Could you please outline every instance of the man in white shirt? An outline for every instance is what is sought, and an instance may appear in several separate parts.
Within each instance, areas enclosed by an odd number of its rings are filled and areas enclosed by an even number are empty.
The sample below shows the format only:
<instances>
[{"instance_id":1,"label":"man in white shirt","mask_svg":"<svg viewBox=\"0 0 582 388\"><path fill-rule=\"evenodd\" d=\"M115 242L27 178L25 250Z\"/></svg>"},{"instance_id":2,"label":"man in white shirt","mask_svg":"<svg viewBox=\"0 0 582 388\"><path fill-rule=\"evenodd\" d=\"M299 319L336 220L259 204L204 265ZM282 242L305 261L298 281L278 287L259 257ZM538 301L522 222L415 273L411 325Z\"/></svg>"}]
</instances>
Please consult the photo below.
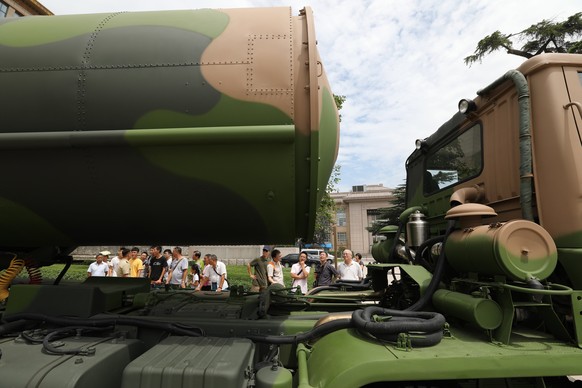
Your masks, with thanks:
<instances>
[{"instance_id":1,"label":"man in white shirt","mask_svg":"<svg viewBox=\"0 0 582 388\"><path fill-rule=\"evenodd\" d=\"M351 250L345 249L343 253L344 262L338 265L338 272L339 270L341 280L355 280L357 281L362 280L363 276L361 268L359 264L355 262L352 258L353 254Z\"/></svg>"},{"instance_id":2,"label":"man in white shirt","mask_svg":"<svg viewBox=\"0 0 582 388\"><path fill-rule=\"evenodd\" d=\"M96 257L96 261L90 264L87 271L87 277L98 276L102 277L107 276L108 272L108 265L104 262L103 261L103 255L97 253Z\"/></svg>"},{"instance_id":3,"label":"man in white shirt","mask_svg":"<svg viewBox=\"0 0 582 388\"><path fill-rule=\"evenodd\" d=\"M111 260L105 260L106 262L108 261L109 271L109 276L117 277L117 269L119 265L120 258L120 253L119 253L123 247L119 247L121 248L118 251L118 255L110 259ZM107 258L111 253L108 251L103 251L99 253L103 255Z\"/></svg>"},{"instance_id":4,"label":"man in white shirt","mask_svg":"<svg viewBox=\"0 0 582 388\"><path fill-rule=\"evenodd\" d=\"M276 249L271 252L271 256L273 261L269 262L267 266L267 273L269 284L273 284L277 283L282 285L283 287L285 286L282 267L281 262L281 252Z\"/></svg>"},{"instance_id":5,"label":"man in white shirt","mask_svg":"<svg viewBox=\"0 0 582 388\"><path fill-rule=\"evenodd\" d=\"M294 279L292 285L295 289L299 288L302 294L306 294L308 289L307 280L310 271L310 267L306 265L307 253L301 252L299 256L299 262L294 264L293 265L290 272L290 276Z\"/></svg>"},{"instance_id":6,"label":"man in white shirt","mask_svg":"<svg viewBox=\"0 0 582 388\"><path fill-rule=\"evenodd\" d=\"M202 280L199 285L196 289L198 292L201 288L201 285L208 281L210 282L212 292L213 291L220 292L228 289L229 285L228 286L226 265L218 260L216 255L212 254L209 257L209 265L206 265L203 271L203 276Z\"/></svg>"},{"instance_id":7,"label":"man in white shirt","mask_svg":"<svg viewBox=\"0 0 582 388\"><path fill-rule=\"evenodd\" d=\"M182 255L182 251L181 247L173 247L172 254L173 258L170 267L167 283L173 288L186 288L186 275L188 268L188 259Z\"/></svg>"},{"instance_id":8,"label":"man in white shirt","mask_svg":"<svg viewBox=\"0 0 582 388\"><path fill-rule=\"evenodd\" d=\"M163 256L166 260L167 264L167 269L164 275L163 276L163 281L166 285L168 280L169 271L171 267L173 258L172 254L172 250L168 249L165 249L163 252Z\"/></svg>"}]
</instances>

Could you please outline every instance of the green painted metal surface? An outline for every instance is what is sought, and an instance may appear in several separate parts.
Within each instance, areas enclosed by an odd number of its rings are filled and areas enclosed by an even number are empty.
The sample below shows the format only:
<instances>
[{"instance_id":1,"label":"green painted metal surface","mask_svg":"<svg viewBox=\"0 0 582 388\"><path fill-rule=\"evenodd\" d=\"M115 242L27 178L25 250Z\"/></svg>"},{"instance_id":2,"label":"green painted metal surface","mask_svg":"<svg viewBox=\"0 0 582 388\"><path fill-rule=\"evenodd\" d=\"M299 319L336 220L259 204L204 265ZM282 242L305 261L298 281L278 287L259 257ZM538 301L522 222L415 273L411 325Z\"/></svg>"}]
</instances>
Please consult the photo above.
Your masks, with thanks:
<instances>
[{"instance_id":1,"label":"green painted metal surface","mask_svg":"<svg viewBox=\"0 0 582 388\"><path fill-rule=\"evenodd\" d=\"M293 378L291 373L288 369L277 366L273 366L271 367L265 367L259 370L256 374L256 388L292 388Z\"/></svg>"},{"instance_id":2,"label":"green painted metal surface","mask_svg":"<svg viewBox=\"0 0 582 388\"><path fill-rule=\"evenodd\" d=\"M391 251L392 251L395 240L398 227L394 225L384 226L386 227L381 228L378 234L387 238L385 240L374 243L371 250L372 255L377 262L388 263Z\"/></svg>"},{"instance_id":3,"label":"green painted metal surface","mask_svg":"<svg viewBox=\"0 0 582 388\"><path fill-rule=\"evenodd\" d=\"M452 316L474 324L484 329L490 330L495 329L501 325L503 318L501 307L493 300L473 296L457 292L445 290L438 290L433 294L432 303L436 310L447 316Z\"/></svg>"},{"instance_id":4,"label":"green painted metal surface","mask_svg":"<svg viewBox=\"0 0 582 388\"><path fill-rule=\"evenodd\" d=\"M557 263L557 252L554 242L546 231L537 224L523 220L515 220L504 224L494 225L481 225L453 232L446 241L445 250L449 262L458 272L472 272L491 275L503 275L517 280L526 281L532 277L544 279L551 275Z\"/></svg>"},{"instance_id":5,"label":"green painted metal surface","mask_svg":"<svg viewBox=\"0 0 582 388\"><path fill-rule=\"evenodd\" d=\"M510 345L489 344L485 335L478 336L475 332L465 331L461 328L451 327L453 338L444 338L439 345L427 348L416 348L409 351L397 349L394 345L384 344L360 335L354 330L342 330L320 339L313 347L308 361L309 383L313 386L324 387L343 386L350 387L361 386L377 381L399 381L510 378L538 376L542 369L545 376L562 376L580 373L582 354L578 348L536 332L527 332L515 333Z\"/></svg>"},{"instance_id":6,"label":"green painted metal surface","mask_svg":"<svg viewBox=\"0 0 582 388\"><path fill-rule=\"evenodd\" d=\"M61 339L62 348L71 348L96 349L93 356L52 355L42 351L42 344L30 344L23 341L17 341L13 338L0 339L0 348L3 352L0 364L0 384L4 387L32 387L47 388L68 386L78 388L119 387L125 366L145 350L143 342L135 339L120 339L84 336L80 338L69 338Z\"/></svg>"}]
</instances>

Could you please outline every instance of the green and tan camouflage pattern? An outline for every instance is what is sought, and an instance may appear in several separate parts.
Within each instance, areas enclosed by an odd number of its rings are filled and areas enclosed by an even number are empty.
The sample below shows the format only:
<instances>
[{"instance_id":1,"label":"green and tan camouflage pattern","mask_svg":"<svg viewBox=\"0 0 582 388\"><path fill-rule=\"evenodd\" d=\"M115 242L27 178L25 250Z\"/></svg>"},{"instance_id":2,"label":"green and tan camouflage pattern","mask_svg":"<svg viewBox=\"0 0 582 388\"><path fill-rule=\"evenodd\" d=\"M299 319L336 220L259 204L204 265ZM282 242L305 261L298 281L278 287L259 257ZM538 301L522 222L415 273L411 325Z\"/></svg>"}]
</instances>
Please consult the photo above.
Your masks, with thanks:
<instances>
[{"instance_id":1,"label":"green and tan camouflage pattern","mask_svg":"<svg viewBox=\"0 0 582 388\"><path fill-rule=\"evenodd\" d=\"M0 175L4 183L0 191L0 203L7 221L0 226L0 247L20 247L116 244L129 241L148 244L160 241L214 244L289 243L300 237L309 238L313 231L316 208L336 158L339 141L337 109L317 50L311 9L293 17L290 8L173 11L17 18L0 20L0 74L2 117L0 124Z\"/></svg>"},{"instance_id":2,"label":"green and tan camouflage pattern","mask_svg":"<svg viewBox=\"0 0 582 388\"><path fill-rule=\"evenodd\" d=\"M582 143L582 60L582 55L558 54L544 54L529 59L517 69L526 77L529 88L530 108L530 129L532 137L534 211L535 219L553 238L558 249L558 261L565 267L570 281L578 288L582 287ZM407 190L408 206L424 205L427 209L432 234L443 234L446 226L443 216L449 208L449 198L457 189L476 187L484 194L479 201L494 208L499 216L485 219L483 223L503 222L521 218L520 194L519 139L519 124L518 97L514 86L510 81L506 81L487 96L474 98L478 109L467 118L459 113L427 139L431 144L428 148L433 149L455 137L459 133L477 123L482 125L483 169L477 176L429 195L423 193L423 174L425 155L419 149L411 155L407 163Z\"/></svg>"},{"instance_id":3,"label":"green and tan camouflage pattern","mask_svg":"<svg viewBox=\"0 0 582 388\"><path fill-rule=\"evenodd\" d=\"M525 282L532 278L543 280L550 276L555 269L557 262L557 249L550 235L539 225L530 221L522 220L514 220L504 223L485 225L476 225L452 232L446 241L445 250L448 263L459 273L467 273L471 272L480 274L504 276L509 279Z\"/></svg>"}]
</instances>

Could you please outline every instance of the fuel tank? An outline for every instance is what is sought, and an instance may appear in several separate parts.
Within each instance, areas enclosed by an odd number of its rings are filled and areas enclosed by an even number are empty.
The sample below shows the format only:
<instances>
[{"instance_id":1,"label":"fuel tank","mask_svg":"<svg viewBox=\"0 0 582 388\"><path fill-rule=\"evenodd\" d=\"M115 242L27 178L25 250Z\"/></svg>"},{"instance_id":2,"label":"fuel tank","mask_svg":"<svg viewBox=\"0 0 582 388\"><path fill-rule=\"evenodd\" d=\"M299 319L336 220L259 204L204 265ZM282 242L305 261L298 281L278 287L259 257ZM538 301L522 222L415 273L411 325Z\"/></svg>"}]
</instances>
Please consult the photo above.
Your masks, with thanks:
<instances>
[{"instance_id":1,"label":"fuel tank","mask_svg":"<svg viewBox=\"0 0 582 388\"><path fill-rule=\"evenodd\" d=\"M316 209L334 164L339 144L338 112L317 48L312 13L308 7L295 17L289 8L259 8L25 17L0 20L0 103L3 113L0 125L0 206L4 221L0 226L0 247L21 247L117 244L129 241L146 244L162 241L193 244L243 244L271 242L294 242L296 237L309 237L313 232Z\"/></svg>"}]
</instances>

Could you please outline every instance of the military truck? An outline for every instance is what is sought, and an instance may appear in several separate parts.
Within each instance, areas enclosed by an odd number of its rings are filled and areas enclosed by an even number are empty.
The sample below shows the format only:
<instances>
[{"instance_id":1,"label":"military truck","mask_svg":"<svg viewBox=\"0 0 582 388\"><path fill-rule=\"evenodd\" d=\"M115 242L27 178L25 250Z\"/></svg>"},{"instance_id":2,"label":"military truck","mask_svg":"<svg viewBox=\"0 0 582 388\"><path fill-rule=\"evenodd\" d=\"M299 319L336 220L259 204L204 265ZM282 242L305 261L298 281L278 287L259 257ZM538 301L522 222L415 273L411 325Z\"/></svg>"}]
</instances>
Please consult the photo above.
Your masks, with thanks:
<instances>
[{"instance_id":1,"label":"military truck","mask_svg":"<svg viewBox=\"0 0 582 388\"><path fill-rule=\"evenodd\" d=\"M0 385L8 387L289 387L562 386L582 373L582 295L578 263L580 253L579 188L582 56L554 54L534 57L459 104L460 111L432 135L419 141L406 163L408 209L401 214L399 226L385 228L373 251L376 263L368 265L369 278L360 284L340 282L301 295L276 285L255 294L235 284L226 292L152 291L147 280L93 277L79 284L39 278L39 267L59 262L70 264L70 251L78 245L174 241L178 243L289 243L312 234L316 207L335 160L338 143L337 109L316 48L312 11L307 7L296 17L286 8L105 14L8 19L0 22L0 79L3 120L0 124L1 207L6 221L0 226L2 306L0 328ZM31 275L30 284L21 284L13 278L25 267ZM134 182L150 185L148 190L133 191ZM130 213L131 223L121 222Z\"/></svg>"}]
</instances>

